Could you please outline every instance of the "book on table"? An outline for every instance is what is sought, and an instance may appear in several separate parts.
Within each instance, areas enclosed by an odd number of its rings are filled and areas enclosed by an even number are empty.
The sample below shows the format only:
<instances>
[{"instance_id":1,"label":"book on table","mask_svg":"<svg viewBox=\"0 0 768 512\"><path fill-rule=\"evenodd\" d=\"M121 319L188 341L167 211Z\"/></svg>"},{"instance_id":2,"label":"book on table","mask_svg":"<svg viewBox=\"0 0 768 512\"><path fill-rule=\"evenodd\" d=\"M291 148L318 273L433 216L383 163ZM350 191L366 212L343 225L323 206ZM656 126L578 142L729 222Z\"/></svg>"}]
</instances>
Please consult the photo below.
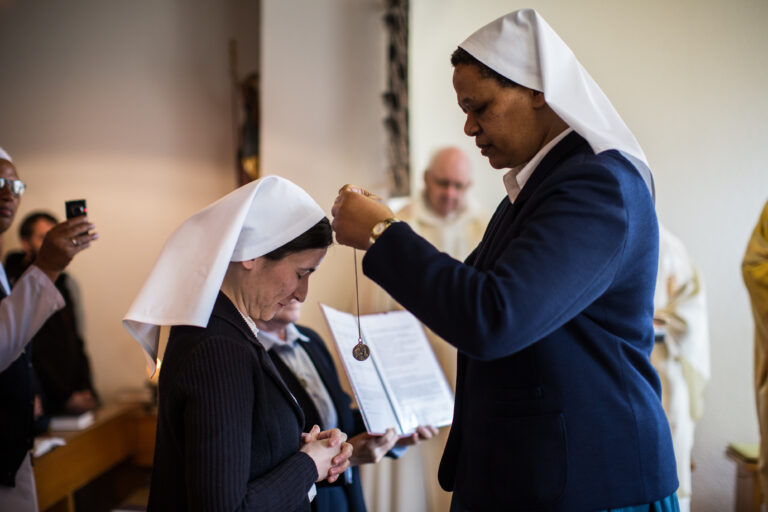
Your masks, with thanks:
<instances>
[{"instance_id":1,"label":"book on table","mask_svg":"<svg viewBox=\"0 0 768 512\"><path fill-rule=\"evenodd\" d=\"M362 362L354 358L353 350L358 341L357 316L320 304L321 309L326 319L369 433L383 433L389 428L394 428L399 436L412 434L419 425L445 426L451 424L455 397L436 358L420 322L408 311L399 311L360 316L360 329L363 342L370 348L370 357Z\"/></svg>"},{"instance_id":2,"label":"book on table","mask_svg":"<svg viewBox=\"0 0 768 512\"><path fill-rule=\"evenodd\" d=\"M53 431L65 431L82 430L92 425L95 420L94 411L88 411L80 414L66 415L56 415L51 417L49 425L49 429Z\"/></svg>"}]
</instances>

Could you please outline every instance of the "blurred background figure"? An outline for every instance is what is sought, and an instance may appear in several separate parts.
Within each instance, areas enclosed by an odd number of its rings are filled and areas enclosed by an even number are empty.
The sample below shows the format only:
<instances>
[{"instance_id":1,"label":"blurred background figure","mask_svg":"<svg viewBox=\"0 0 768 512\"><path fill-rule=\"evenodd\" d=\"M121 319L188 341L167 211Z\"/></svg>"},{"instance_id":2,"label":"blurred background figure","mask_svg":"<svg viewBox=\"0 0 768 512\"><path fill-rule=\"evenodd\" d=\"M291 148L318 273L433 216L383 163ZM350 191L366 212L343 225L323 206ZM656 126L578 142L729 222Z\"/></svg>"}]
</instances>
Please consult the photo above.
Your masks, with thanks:
<instances>
[{"instance_id":1,"label":"blurred background figure","mask_svg":"<svg viewBox=\"0 0 768 512\"><path fill-rule=\"evenodd\" d=\"M395 214L397 218L406 222L419 234L441 251L463 261L480 242L490 216L474 203L467 193L472 184L471 162L465 153L457 147L443 147L434 152L424 173L424 188L415 199ZM392 512L430 510L449 510L451 494L442 490L437 481L437 471L448 434L448 427L441 430L436 440L413 449L396 464L388 459L375 466L362 468L365 493L371 504L376 504L375 510ZM375 283L364 277L361 308L366 313L390 311L403 308ZM455 390L456 380L456 349L424 326L435 355L451 387Z\"/></svg>"},{"instance_id":2,"label":"blurred background figure","mask_svg":"<svg viewBox=\"0 0 768 512\"><path fill-rule=\"evenodd\" d=\"M748 243L742 264L742 275L751 300L755 328L754 347L754 378L757 410L760 432L759 475L763 499L768 496L768 201L764 207L760 217Z\"/></svg>"},{"instance_id":3,"label":"blurred background figure","mask_svg":"<svg viewBox=\"0 0 768 512\"><path fill-rule=\"evenodd\" d=\"M472 172L470 160L463 151L456 147L444 147L434 153L424 174L424 189L417 199L396 213L397 218L408 222L414 230L441 250L448 253L455 258L463 260L478 244L485 230L489 216L478 208L466 193L472 184Z\"/></svg>"},{"instance_id":4,"label":"blurred background figure","mask_svg":"<svg viewBox=\"0 0 768 512\"><path fill-rule=\"evenodd\" d=\"M691 477L691 454L693 446L695 425L703 413L703 392L710 375L709 333L704 285L698 272L681 241L660 224L659 265L654 300L654 323L657 341L651 355L651 362L658 373L662 384L662 403L670 425L676 457L679 485L677 493L681 512L689 511L692 490Z\"/></svg>"},{"instance_id":5,"label":"blurred background figure","mask_svg":"<svg viewBox=\"0 0 768 512\"><path fill-rule=\"evenodd\" d=\"M30 345L31 360L41 389L43 410L46 416L61 414L78 414L96 408L97 396L93 386L89 362L80 328L82 318L77 283L67 274L62 271L55 283L65 302L64 307L52 315L33 338ZM5 266L11 286L16 282L37 257L46 234L59 222L52 214L45 212L32 212L25 217L19 229L22 251L11 252L6 257Z\"/></svg>"}]
</instances>

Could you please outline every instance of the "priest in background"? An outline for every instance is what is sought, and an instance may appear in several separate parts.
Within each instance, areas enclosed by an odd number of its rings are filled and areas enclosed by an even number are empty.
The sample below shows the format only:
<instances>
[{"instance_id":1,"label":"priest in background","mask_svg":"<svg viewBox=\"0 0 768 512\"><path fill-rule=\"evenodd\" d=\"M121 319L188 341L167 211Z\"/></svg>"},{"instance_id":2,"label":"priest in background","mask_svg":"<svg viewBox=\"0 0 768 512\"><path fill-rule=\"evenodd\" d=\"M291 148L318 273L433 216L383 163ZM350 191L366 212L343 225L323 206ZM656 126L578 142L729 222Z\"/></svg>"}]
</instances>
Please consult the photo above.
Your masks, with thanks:
<instances>
[{"instance_id":1,"label":"priest in background","mask_svg":"<svg viewBox=\"0 0 768 512\"><path fill-rule=\"evenodd\" d=\"M466 193L472 184L472 172L470 160L462 150L456 147L444 147L434 153L424 174L424 189L417 199L396 213L397 217L412 226L414 230L441 250L458 259L464 260L477 245L482 237L489 219L489 215L477 207Z\"/></svg>"}]
</instances>

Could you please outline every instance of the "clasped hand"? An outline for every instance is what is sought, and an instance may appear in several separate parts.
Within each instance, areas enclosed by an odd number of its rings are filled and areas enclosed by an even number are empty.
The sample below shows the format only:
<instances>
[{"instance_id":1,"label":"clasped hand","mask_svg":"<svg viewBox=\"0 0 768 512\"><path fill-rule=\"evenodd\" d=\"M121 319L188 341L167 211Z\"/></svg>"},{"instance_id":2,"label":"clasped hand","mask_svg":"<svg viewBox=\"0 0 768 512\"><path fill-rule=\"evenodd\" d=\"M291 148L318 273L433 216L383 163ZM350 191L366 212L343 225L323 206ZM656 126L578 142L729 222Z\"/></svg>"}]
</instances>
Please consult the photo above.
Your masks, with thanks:
<instances>
[{"instance_id":1,"label":"clasped hand","mask_svg":"<svg viewBox=\"0 0 768 512\"><path fill-rule=\"evenodd\" d=\"M350 465L349 460L353 452L352 445L346 442L347 435L338 429L333 429L321 431L318 425L314 425L309 433L303 433L301 451L306 453L314 460L318 474L317 482L327 479L328 483L333 483Z\"/></svg>"}]
</instances>

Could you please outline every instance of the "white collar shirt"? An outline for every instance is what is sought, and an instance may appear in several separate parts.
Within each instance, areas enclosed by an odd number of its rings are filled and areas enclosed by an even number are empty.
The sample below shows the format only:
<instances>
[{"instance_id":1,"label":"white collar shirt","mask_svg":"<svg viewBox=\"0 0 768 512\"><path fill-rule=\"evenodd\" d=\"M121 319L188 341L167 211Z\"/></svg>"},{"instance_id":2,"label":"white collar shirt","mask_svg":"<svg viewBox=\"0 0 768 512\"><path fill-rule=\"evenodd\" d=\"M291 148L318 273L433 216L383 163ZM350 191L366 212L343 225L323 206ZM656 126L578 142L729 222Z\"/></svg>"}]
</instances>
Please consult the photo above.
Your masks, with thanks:
<instances>
[{"instance_id":1,"label":"white collar shirt","mask_svg":"<svg viewBox=\"0 0 768 512\"><path fill-rule=\"evenodd\" d=\"M531 160L524 164L510 169L503 177L503 180L510 202L514 203L519 194L536 168L550 151L562 140L574 130L569 127L558 135L538 151Z\"/></svg>"}]
</instances>

